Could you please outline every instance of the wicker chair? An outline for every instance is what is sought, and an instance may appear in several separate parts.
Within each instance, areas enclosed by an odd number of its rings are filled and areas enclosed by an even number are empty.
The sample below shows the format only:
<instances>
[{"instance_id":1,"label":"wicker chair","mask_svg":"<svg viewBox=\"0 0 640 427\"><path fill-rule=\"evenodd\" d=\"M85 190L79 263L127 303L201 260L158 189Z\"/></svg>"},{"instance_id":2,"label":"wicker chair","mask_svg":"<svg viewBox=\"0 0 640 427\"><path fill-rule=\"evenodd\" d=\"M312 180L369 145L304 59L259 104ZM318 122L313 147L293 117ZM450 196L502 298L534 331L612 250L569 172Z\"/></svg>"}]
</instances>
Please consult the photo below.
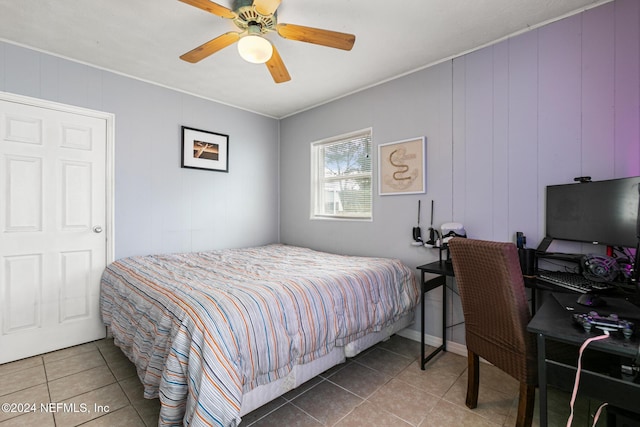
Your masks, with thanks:
<instances>
[{"instance_id":1,"label":"wicker chair","mask_svg":"<svg viewBox=\"0 0 640 427\"><path fill-rule=\"evenodd\" d=\"M537 377L536 348L534 336L526 331L526 327L531 317L526 297L524 283L516 247L511 243L494 242L461 238L454 238L449 241L451 258L463 308L468 356L468 382L466 404L471 410L477 406L479 382L479 357L482 357L520 382L519 400L516 427L528 427L532 423Z\"/></svg>"}]
</instances>

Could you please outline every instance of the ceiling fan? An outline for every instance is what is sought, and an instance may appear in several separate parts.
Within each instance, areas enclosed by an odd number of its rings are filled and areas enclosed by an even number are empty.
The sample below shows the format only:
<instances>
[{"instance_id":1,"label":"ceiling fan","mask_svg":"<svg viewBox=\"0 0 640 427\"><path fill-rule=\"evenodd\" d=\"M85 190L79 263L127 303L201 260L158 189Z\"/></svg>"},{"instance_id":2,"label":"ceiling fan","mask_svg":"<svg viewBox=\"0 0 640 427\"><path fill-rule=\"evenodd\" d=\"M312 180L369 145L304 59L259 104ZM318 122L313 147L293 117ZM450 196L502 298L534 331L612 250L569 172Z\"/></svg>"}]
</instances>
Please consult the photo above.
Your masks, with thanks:
<instances>
[{"instance_id":1,"label":"ceiling fan","mask_svg":"<svg viewBox=\"0 0 640 427\"><path fill-rule=\"evenodd\" d=\"M351 50L355 42L355 35L327 30L285 23L278 23L276 11L282 0L234 0L233 10L208 0L179 0L188 4L223 18L232 19L240 31L233 31L223 34L180 56L181 59L191 63L195 63L236 42L241 56L247 61L257 63L265 63L273 79L277 83L288 82L291 78L283 61L274 45L261 35L274 31L286 39L311 43L344 50Z\"/></svg>"}]
</instances>

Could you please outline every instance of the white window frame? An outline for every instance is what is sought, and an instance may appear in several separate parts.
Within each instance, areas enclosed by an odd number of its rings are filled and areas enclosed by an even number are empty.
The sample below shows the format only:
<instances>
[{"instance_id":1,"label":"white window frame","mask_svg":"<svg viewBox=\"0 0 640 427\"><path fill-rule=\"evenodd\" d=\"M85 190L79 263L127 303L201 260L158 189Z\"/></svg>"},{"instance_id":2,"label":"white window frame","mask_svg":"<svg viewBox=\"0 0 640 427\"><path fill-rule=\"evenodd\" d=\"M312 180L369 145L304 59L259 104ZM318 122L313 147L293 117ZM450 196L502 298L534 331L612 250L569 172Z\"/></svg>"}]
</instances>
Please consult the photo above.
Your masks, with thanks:
<instances>
[{"instance_id":1,"label":"white window frame","mask_svg":"<svg viewBox=\"0 0 640 427\"><path fill-rule=\"evenodd\" d=\"M326 220L373 221L373 198L374 194L373 190L373 169L375 164L373 161L373 141L372 128L367 128L351 132L317 141L310 143L311 172L310 207L310 219ZM331 213L325 212L323 206L326 206L325 192L325 182L328 181L324 176L324 160L321 156L322 148L330 145L339 143L362 137L368 137L370 141L368 156L371 162L371 170L367 173L363 173L349 176L353 178L369 178L371 185L369 190L371 203L369 212L364 212L360 215L348 214L336 212ZM329 180L335 181L339 181L342 176L337 176Z\"/></svg>"}]
</instances>

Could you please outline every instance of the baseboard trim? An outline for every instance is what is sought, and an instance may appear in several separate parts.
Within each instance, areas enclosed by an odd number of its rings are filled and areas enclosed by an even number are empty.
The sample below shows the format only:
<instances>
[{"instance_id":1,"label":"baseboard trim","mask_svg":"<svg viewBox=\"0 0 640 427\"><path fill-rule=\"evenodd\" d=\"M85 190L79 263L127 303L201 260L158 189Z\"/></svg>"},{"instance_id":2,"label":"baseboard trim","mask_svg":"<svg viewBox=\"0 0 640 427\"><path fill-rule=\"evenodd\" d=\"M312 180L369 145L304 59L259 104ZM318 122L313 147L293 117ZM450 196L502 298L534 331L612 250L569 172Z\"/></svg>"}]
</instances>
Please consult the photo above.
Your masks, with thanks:
<instances>
[{"instance_id":1,"label":"baseboard trim","mask_svg":"<svg viewBox=\"0 0 640 427\"><path fill-rule=\"evenodd\" d=\"M451 341L446 341L446 351L466 357L467 355L467 350L466 345ZM412 329L406 328L396 333L401 336L415 341L420 342L420 331ZM435 347L439 347L443 342L442 338L425 334L425 344Z\"/></svg>"}]
</instances>

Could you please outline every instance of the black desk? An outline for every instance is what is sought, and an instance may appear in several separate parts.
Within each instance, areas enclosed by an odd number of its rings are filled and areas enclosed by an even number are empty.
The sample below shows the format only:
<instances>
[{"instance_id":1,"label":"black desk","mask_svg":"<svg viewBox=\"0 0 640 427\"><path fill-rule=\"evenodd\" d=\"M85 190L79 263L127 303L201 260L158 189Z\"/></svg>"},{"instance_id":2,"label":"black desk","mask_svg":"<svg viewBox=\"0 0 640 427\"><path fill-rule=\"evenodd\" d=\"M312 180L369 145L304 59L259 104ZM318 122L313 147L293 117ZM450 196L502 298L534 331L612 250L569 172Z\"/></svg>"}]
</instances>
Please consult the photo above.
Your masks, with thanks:
<instances>
[{"instance_id":1,"label":"black desk","mask_svg":"<svg viewBox=\"0 0 640 427\"><path fill-rule=\"evenodd\" d=\"M421 295L420 298L420 342L421 346L420 361L420 368L424 371L424 366L437 354L442 351L447 351L447 276L454 277L453 266L450 262L442 261L435 261L416 267L421 271L420 278ZM425 357L424 346L424 294L442 286L442 344ZM536 289L550 289L546 287L539 287L534 277L525 276L525 287L532 288L531 295L531 300L532 310L535 314L536 306ZM436 274L436 277L426 280L426 273Z\"/></svg>"},{"instance_id":2,"label":"black desk","mask_svg":"<svg viewBox=\"0 0 640 427\"><path fill-rule=\"evenodd\" d=\"M579 348L587 338L603 334L600 330L595 329L588 333L580 326L574 323L571 317L571 312L565 307L572 306L581 313L589 310L576 304L576 294L553 294L539 309L528 325L528 330L537 335L539 380L539 391L540 427L547 427L547 385L553 385L568 391L572 390L576 371L575 366L550 359L547 350L547 340L553 340ZM640 399L640 384L596 372L583 365L580 381L579 392L590 397L630 411L637 412ZM638 357L640 329L636 321L636 329L631 339L625 340L620 332L612 332L609 338L593 342L587 347L587 351L593 350L631 360ZM640 319L640 309L621 299L609 298L607 307L597 307L598 314L606 315L616 312L620 318L635 320Z\"/></svg>"},{"instance_id":3,"label":"black desk","mask_svg":"<svg viewBox=\"0 0 640 427\"><path fill-rule=\"evenodd\" d=\"M446 276L454 276L453 269L451 263L437 261L416 267L421 271L420 284L421 282L421 311L420 315L421 321L421 369L424 370L427 362L432 359L435 355L441 351L446 351L446 294ZM425 357L425 321L424 319L425 305L424 297L425 293L437 288L442 286L442 344ZM436 276L427 280L426 273L436 274Z\"/></svg>"},{"instance_id":4,"label":"black desk","mask_svg":"<svg viewBox=\"0 0 640 427\"><path fill-rule=\"evenodd\" d=\"M446 314L447 310L446 299L446 276L454 277L454 271L451 263L444 261L436 261L431 263L422 265L417 267L421 272L421 369L424 370L426 363L434 357L439 351L446 351ZM425 327L424 320L424 294L439 287L442 286L443 291L442 304L442 337L443 341L441 345L425 357L424 343L424 331ZM550 289L547 287L539 287L534 277L525 276L525 286L532 288L531 296L532 312L535 313L536 307L536 289ZM434 274L438 276L427 280L426 273Z\"/></svg>"}]
</instances>

